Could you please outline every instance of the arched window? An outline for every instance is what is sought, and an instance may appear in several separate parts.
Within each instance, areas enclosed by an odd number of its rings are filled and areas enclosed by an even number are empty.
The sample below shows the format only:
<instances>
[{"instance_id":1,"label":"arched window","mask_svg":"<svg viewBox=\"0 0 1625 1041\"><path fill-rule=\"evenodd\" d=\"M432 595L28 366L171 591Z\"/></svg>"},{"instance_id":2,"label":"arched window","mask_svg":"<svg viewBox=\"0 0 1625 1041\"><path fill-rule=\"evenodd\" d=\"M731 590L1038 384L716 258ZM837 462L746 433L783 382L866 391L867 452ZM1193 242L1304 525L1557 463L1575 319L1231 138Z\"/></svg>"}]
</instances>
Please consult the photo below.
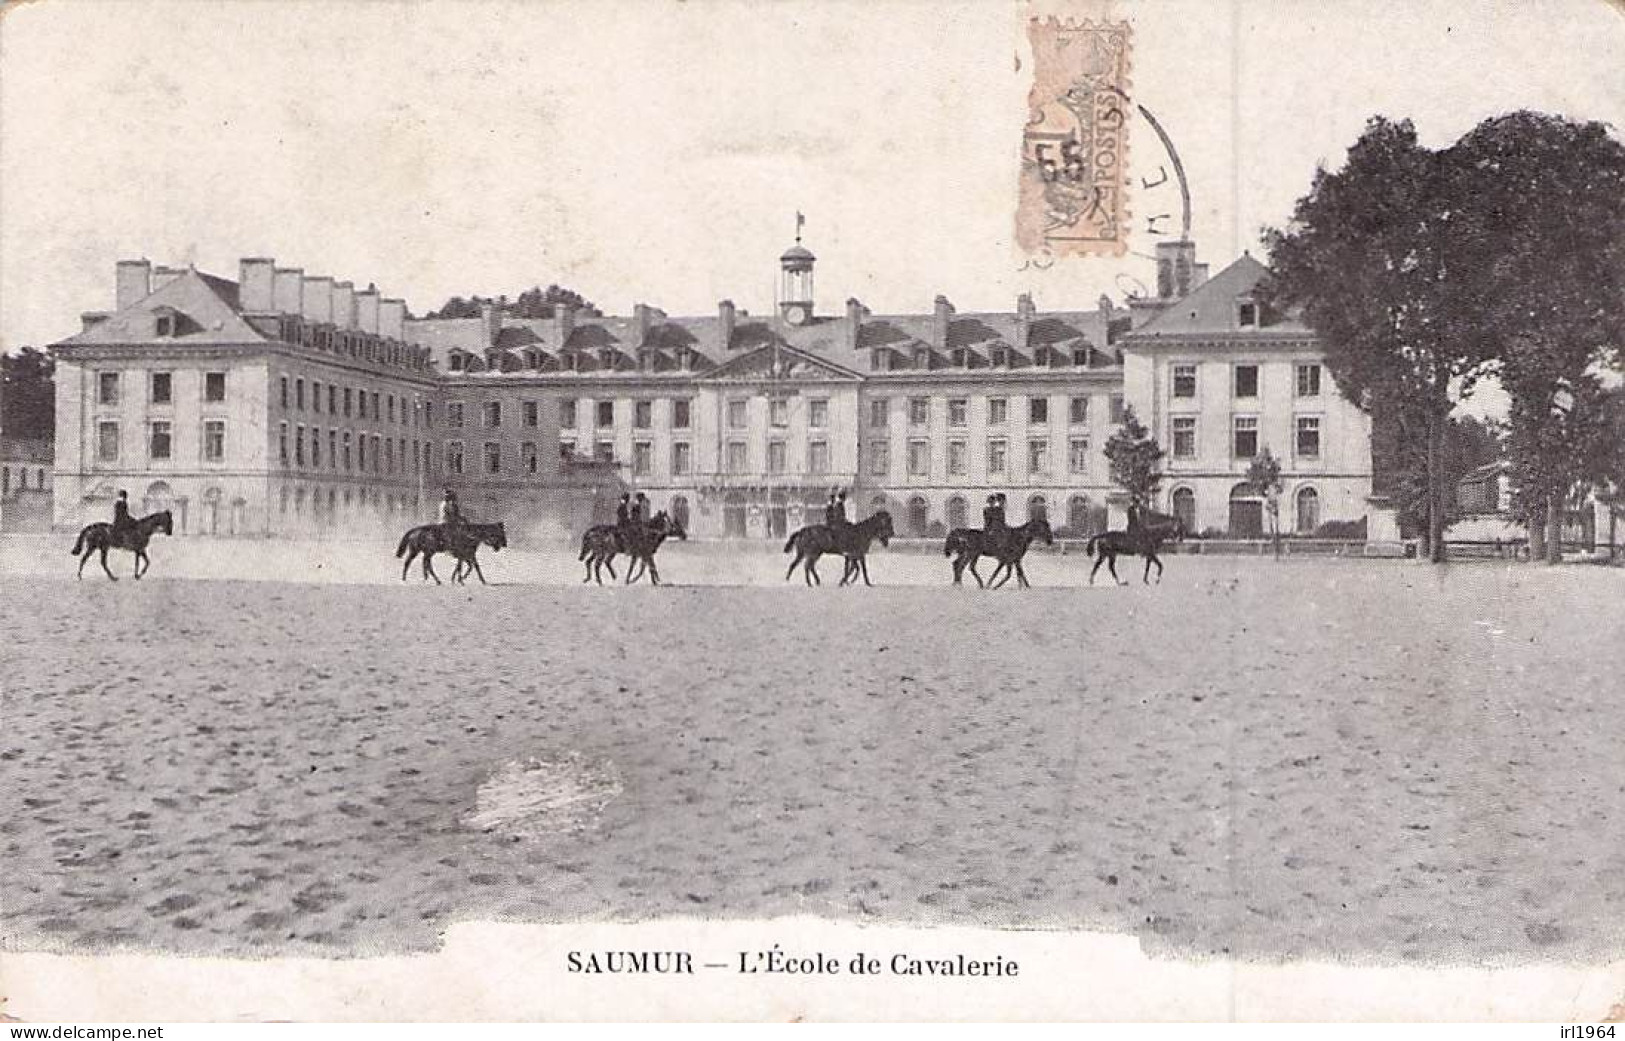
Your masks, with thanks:
<instances>
[{"instance_id":1,"label":"arched window","mask_svg":"<svg viewBox=\"0 0 1625 1041\"><path fill-rule=\"evenodd\" d=\"M954 495L946 502L946 525L951 529L963 528L967 526L967 517L968 513L966 500L962 496Z\"/></svg>"},{"instance_id":2,"label":"arched window","mask_svg":"<svg viewBox=\"0 0 1625 1041\"><path fill-rule=\"evenodd\" d=\"M1086 496L1076 495L1068 499L1066 525L1074 535L1080 535L1086 533L1092 533L1089 528L1089 517L1088 500Z\"/></svg>"},{"instance_id":3,"label":"arched window","mask_svg":"<svg viewBox=\"0 0 1625 1041\"><path fill-rule=\"evenodd\" d=\"M668 513L676 523L686 530L689 524L690 507L686 496L678 495L672 498L668 505Z\"/></svg>"},{"instance_id":4,"label":"arched window","mask_svg":"<svg viewBox=\"0 0 1625 1041\"><path fill-rule=\"evenodd\" d=\"M1229 497L1228 533L1234 538L1261 538L1263 533L1263 503L1252 486L1244 481L1232 487Z\"/></svg>"},{"instance_id":5,"label":"arched window","mask_svg":"<svg viewBox=\"0 0 1625 1041\"><path fill-rule=\"evenodd\" d=\"M884 494L876 494L871 498L869 506L871 516L875 513L884 510L889 510L888 500Z\"/></svg>"},{"instance_id":6,"label":"arched window","mask_svg":"<svg viewBox=\"0 0 1625 1041\"><path fill-rule=\"evenodd\" d=\"M1048 521L1047 502L1044 496L1035 494L1029 498L1027 506L1027 516L1029 521L1038 520Z\"/></svg>"},{"instance_id":7,"label":"arched window","mask_svg":"<svg viewBox=\"0 0 1625 1041\"><path fill-rule=\"evenodd\" d=\"M1311 535L1320 524L1320 504L1318 492L1312 487L1305 486L1296 493L1296 524L1295 529L1298 534Z\"/></svg>"},{"instance_id":8,"label":"arched window","mask_svg":"<svg viewBox=\"0 0 1625 1041\"><path fill-rule=\"evenodd\" d=\"M918 537L926 535L929 521L929 504L923 496L914 496L908 503L908 525L910 534Z\"/></svg>"},{"instance_id":9,"label":"arched window","mask_svg":"<svg viewBox=\"0 0 1625 1041\"><path fill-rule=\"evenodd\" d=\"M1196 504L1194 491L1187 487L1177 488L1172 494L1171 501L1173 515L1180 521L1186 532L1192 534L1196 534Z\"/></svg>"}]
</instances>

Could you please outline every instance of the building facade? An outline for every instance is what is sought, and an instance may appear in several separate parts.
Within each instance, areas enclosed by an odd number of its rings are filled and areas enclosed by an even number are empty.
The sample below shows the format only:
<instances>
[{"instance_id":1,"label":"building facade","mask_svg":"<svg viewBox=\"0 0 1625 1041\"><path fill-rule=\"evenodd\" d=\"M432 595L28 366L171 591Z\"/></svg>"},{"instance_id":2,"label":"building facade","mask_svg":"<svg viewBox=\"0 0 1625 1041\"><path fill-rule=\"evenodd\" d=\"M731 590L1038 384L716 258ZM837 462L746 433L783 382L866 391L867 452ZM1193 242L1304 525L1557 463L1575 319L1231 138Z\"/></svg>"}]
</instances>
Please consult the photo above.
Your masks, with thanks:
<instances>
[{"instance_id":1,"label":"building facade","mask_svg":"<svg viewBox=\"0 0 1625 1041\"><path fill-rule=\"evenodd\" d=\"M877 315L853 298L834 314L821 311L814 287L815 256L798 242L780 258L780 301L771 315L751 315L725 299L710 316L674 317L641 302L627 316L601 317L559 308L550 319L518 319L487 304L478 318L409 319L403 302L254 257L241 261L239 281L121 261L114 312L86 314L84 332L57 345L57 523L102 519L117 488L127 488L144 511L173 508L181 532L211 534L314 533L403 525L431 516L442 485L457 489L470 516L500 516L523 533L559 537L606 518L621 488L637 488L700 537L777 538L817 520L832 488L847 488L853 517L889 509L900 534L926 536L977 523L987 494L1006 492L1011 524L1037 516L1079 534L1123 523L1123 502L1111 483L1103 446L1132 406L1170 452L1162 505L1201 527L1251 530L1257 514L1235 487L1247 470L1242 448L1270 445L1287 465L1290 524L1309 531L1322 520L1361 517L1371 481L1365 419L1336 395L1306 329L1259 314L1251 296L1264 268L1246 257L1207 282L1188 242L1159 250L1159 297L1084 310L1040 312L1027 294L1008 312L961 313L941 295L928 313Z\"/></svg>"}]
</instances>

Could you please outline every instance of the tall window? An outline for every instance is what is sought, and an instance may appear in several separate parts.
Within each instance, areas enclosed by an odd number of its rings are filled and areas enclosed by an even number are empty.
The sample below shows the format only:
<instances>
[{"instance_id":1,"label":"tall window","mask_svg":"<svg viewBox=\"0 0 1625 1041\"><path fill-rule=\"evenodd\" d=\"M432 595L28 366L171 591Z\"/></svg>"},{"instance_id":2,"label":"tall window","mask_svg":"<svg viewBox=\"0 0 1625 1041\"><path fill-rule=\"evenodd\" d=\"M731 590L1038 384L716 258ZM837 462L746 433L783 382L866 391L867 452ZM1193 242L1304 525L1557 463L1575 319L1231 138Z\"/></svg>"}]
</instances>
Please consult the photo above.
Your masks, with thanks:
<instances>
[{"instance_id":1,"label":"tall window","mask_svg":"<svg viewBox=\"0 0 1625 1041\"><path fill-rule=\"evenodd\" d=\"M280 403L280 407L285 411L290 408L289 379L286 375L280 376L280 392L279 397Z\"/></svg>"},{"instance_id":2,"label":"tall window","mask_svg":"<svg viewBox=\"0 0 1625 1041\"><path fill-rule=\"evenodd\" d=\"M501 424L501 403L493 401L484 403L484 427L489 428L499 428Z\"/></svg>"},{"instance_id":3,"label":"tall window","mask_svg":"<svg viewBox=\"0 0 1625 1041\"><path fill-rule=\"evenodd\" d=\"M1008 448L1007 441L1001 437L988 440L987 449L988 471L990 476L1007 474L1008 470Z\"/></svg>"},{"instance_id":4,"label":"tall window","mask_svg":"<svg viewBox=\"0 0 1625 1041\"><path fill-rule=\"evenodd\" d=\"M652 443L648 441L638 441L633 443L633 472L635 476L647 477L652 473Z\"/></svg>"},{"instance_id":5,"label":"tall window","mask_svg":"<svg viewBox=\"0 0 1625 1041\"><path fill-rule=\"evenodd\" d=\"M614 426L614 402L609 400L595 402L595 415L596 425L600 428L609 428Z\"/></svg>"},{"instance_id":6,"label":"tall window","mask_svg":"<svg viewBox=\"0 0 1625 1041\"><path fill-rule=\"evenodd\" d=\"M1049 443L1047 439L1031 439L1028 445L1028 473L1035 475L1044 475L1049 473Z\"/></svg>"},{"instance_id":7,"label":"tall window","mask_svg":"<svg viewBox=\"0 0 1625 1041\"><path fill-rule=\"evenodd\" d=\"M342 443L343 467L346 472L352 470L352 435L351 431L347 430L342 433Z\"/></svg>"},{"instance_id":8,"label":"tall window","mask_svg":"<svg viewBox=\"0 0 1625 1041\"><path fill-rule=\"evenodd\" d=\"M1173 383L1172 392L1174 398L1196 398L1197 378L1197 367L1193 364L1173 366Z\"/></svg>"},{"instance_id":9,"label":"tall window","mask_svg":"<svg viewBox=\"0 0 1625 1041\"><path fill-rule=\"evenodd\" d=\"M575 429L578 424L578 410L577 401L573 399L568 399L560 402L560 427L564 429Z\"/></svg>"},{"instance_id":10,"label":"tall window","mask_svg":"<svg viewBox=\"0 0 1625 1041\"><path fill-rule=\"evenodd\" d=\"M205 402L223 402L226 398L226 372L211 372L205 374Z\"/></svg>"},{"instance_id":11,"label":"tall window","mask_svg":"<svg viewBox=\"0 0 1625 1041\"><path fill-rule=\"evenodd\" d=\"M1049 420L1048 401L1047 397L1029 397L1029 424L1046 424Z\"/></svg>"},{"instance_id":12,"label":"tall window","mask_svg":"<svg viewBox=\"0 0 1625 1041\"><path fill-rule=\"evenodd\" d=\"M1243 327L1253 327L1258 325L1258 308L1256 303L1244 302L1238 306L1238 324Z\"/></svg>"},{"instance_id":13,"label":"tall window","mask_svg":"<svg viewBox=\"0 0 1625 1041\"><path fill-rule=\"evenodd\" d=\"M99 462L116 462L119 458L119 424L114 421L100 421L97 426L97 457Z\"/></svg>"},{"instance_id":14,"label":"tall window","mask_svg":"<svg viewBox=\"0 0 1625 1041\"><path fill-rule=\"evenodd\" d=\"M869 443L869 472L874 475L883 476L889 472L889 442L884 440L874 440Z\"/></svg>"},{"instance_id":15,"label":"tall window","mask_svg":"<svg viewBox=\"0 0 1625 1041\"><path fill-rule=\"evenodd\" d=\"M1258 417L1238 416L1233 419L1233 456L1238 459L1250 459L1258 453Z\"/></svg>"},{"instance_id":16,"label":"tall window","mask_svg":"<svg viewBox=\"0 0 1625 1041\"><path fill-rule=\"evenodd\" d=\"M1068 451L1068 469L1071 474L1079 475L1088 473L1089 465L1089 439L1081 437L1074 437L1069 440Z\"/></svg>"},{"instance_id":17,"label":"tall window","mask_svg":"<svg viewBox=\"0 0 1625 1041\"><path fill-rule=\"evenodd\" d=\"M1298 416L1296 420L1295 443L1296 455L1301 458L1316 459L1321 455L1321 419L1317 416Z\"/></svg>"},{"instance_id":18,"label":"tall window","mask_svg":"<svg viewBox=\"0 0 1625 1041\"><path fill-rule=\"evenodd\" d=\"M829 403L827 399L815 398L808 401L808 426L813 429L827 429L828 423Z\"/></svg>"},{"instance_id":19,"label":"tall window","mask_svg":"<svg viewBox=\"0 0 1625 1041\"><path fill-rule=\"evenodd\" d=\"M526 441L520 444L521 466L524 473L534 475L538 472L538 459L536 442ZM414 460L414 470L417 465Z\"/></svg>"},{"instance_id":20,"label":"tall window","mask_svg":"<svg viewBox=\"0 0 1625 1041\"><path fill-rule=\"evenodd\" d=\"M1311 535L1319 525L1320 505L1318 492L1313 487L1304 487L1296 493L1296 532L1303 535Z\"/></svg>"},{"instance_id":21,"label":"tall window","mask_svg":"<svg viewBox=\"0 0 1625 1041\"><path fill-rule=\"evenodd\" d=\"M459 401L447 402L446 408L447 420L447 426L456 429L462 428L464 424L464 403Z\"/></svg>"},{"instance_id":22,"label":"tall window","mask_svg":"<svg viewBox=\"0 0 1625 1041\"><path fill-rule=\"evenodd\" d=\"M357 446L357 468L362 471L367 470L368 448L367 434L363 433L359 433L356 440Z\"/></svg>"},{"instance_id":23,"label":"tall window","mask_svg":"<svg viewBox=\"0 0 1625 1041\"><path fill-rule=\"evenodd\" d=\"M386 396L386 416L389 423L393 424L396 418L395 403L395 397L392 393Z\"/></svg>"},{"instance_id":24,"label":"tall window","mask_svg":"<svg viewBox=\"0 0 1625 1041\"><path fill-rule=\"evenodd\" d=\"M290 461L289 442L289 428L287 422L282 422L279 427L278 454L280 465L287 467Z\"/></svg>"},{"instance_id":25,"label":"tall window","mask_svg":"<svg viewBox=\"0 0 1625 1041\"><path fill-rule=\"evenodd\" d=\"M464 468L463 441L447 441L443 455L446 473L453 475L462 475Z\"/></svg>"},{"instance_id":26,"label":"tall window","mask_svg":"<svg viewBox=\"0 0 1625 1041\"><path fill-rule=\"evenodd\" d=\"M786 444L781 440L773 440L768 442L767 449L767 469L770 474L781 474L785 473L786 451Z\"/></svg>"},{"instance_id":27,"label":"tall window","mask_svg":"<svg viewBox=\"0 0 1625 1041\"><path fill-rule=\"evenodd\" d=\"M120 373L114 372L103 372L98 374L98 381L97 404L109 406L120 404Z\"/></svg>"},{"instance_id":28,"label":"tall window","mask_svg":"<svg viewBox=\"0 0 1625 1041\"><path fill-rule=\"evenodd\" d=\"M226 440L226 423L222 420L209 420L204 422L204 459L208 462L221 462L225 460Z\"/></svg>"},{"instance_id":29,"label":"tall window","mask_svg":"<svg viewBox=\"0 0 1625 1041\"><path fill-rule=\"evenodd\" d=\"M769 424L775 428L784 428L788 426L788 399L781 397L774 397L769 399Z\"/></svg>"},{"instance_id":30,"label":"tall window","mask_svg":"<svg viewBox=\"0 0 1625 1041\"><path fill-rule=\"evenodd\" d=\"M1258 396L1258 365L1235 365L1234 374L1234 396L1238 398L1253 398Z\"/></svg>"},{"instance_id":31,"label":"tall window","mask_svg":"<svg viewBox=\"0 0 1625 1041\"><path fill-rule=\"evenodd\" d=\"M155 421L150 424L149 431L149 457L153 460L169 460L172 456L172 431L171 424L167 421Z\"/></svg>"},{"instance_id":32,"label":"tall window","mask_svg":"<svg viewBox=\"0 0 1625 1041\"><path fill-rule=\"evenodd\" d=\"M928 425L930 418L930 399L922 397L915 397L908 400L910 426L920 427Z\"/></svg>"},{"instance_id":33,"label":"tall window","mask_svg":"<svg viewBox=\"0 0 1625 1041\"><path fill-rule=\"evenodd\" d=\"M346 386L343 390L343 413L344 417L348 418L352 416L352 403L353 389Z\"/></svg>"},{"instance_id":34,"label":"tall window","mask_svg":"<svg viewBox=\"0 0 1625 1041\"><path fill-rule=\"evenodd\" d=\"M319 428L312 428L310 441L311 455L311 462L313 467L320 467L322 461L321 440L321 432Z\"/></svg>"},{"instance_id":35,"label":"tall window","mask_svg":"<svg viewBox=\"0 0 1625 1041\"><path fill-rule=\"evenodd\" d=\"M958 476L964 476L967 472L966 455L966 445L965 441L958 439L947 441L947 467L949 475Z\"/></svg>"},{"instance_id":36,"label":"tall window","mask_svg":"<svg viewBox=\"0 0 1625 1041\"><path fill-rule=\"evenodd\" d=\"M650 429L653 425L653 402L649 400L639 400L634 402L634 409L633 426L638 429Z\"/></svg>"},{"instance_id":37,"label":"tall window","mask_svg":"<svg viewBox=\"0 0 1625 1041\"><path fill-rule=\"evenodd\" d=\"M1181 416L1172 418L1172 454L1174 458L1187 459L1196 457L1196 416Z\"/></svg>"},{"instance_id":38,"label":"tall window","mask_svg":"<svg viewBox=\"0 0 1625 1041\"><path fill-rule=\"evenodd\" d=\"M320 413L322 410L322 384L318 381L313 380L311 386L311 407L314 412Z\"/></svg>"},{"instance_id":39,"label":"tall window","mask_svg":"<svg viewBox=\"0 0 1625 1041\"><path fill-rule=\"evenodd\" d=\"M1120 425L1124 422L1126 414L1123 394L1112 394L1109 399L1109 420L1112 425Z\"/></svg>"},{"instance_id":40,"label":"tall window","mask_svg":"<svg viewBox=\"0 0 1625 1041\"><path fill-rule=\"evenodd\" d=\"M1088 412L1089 398L1085 396L1075 396L1070 398L1069 405L1069 424L1074 425L1088 425Z\"/></svg>"},{"instance_id":41,"label":"tall window","mask_svg":"<svg viewBox=\"0 0 1625 1041\"><path fill-rule=\"evenodd\" d=\"M908 474L913 477L924 477L929 476L930 468L930 442L921 438L908 442Z\"/></svg>"},{"instance_id":42,"label":"tall window","mask_svg":"<svg viewBox=\"0 0 1625 1041\"><path fill-rule=\"evenodd\" d=\"M869 424L872 428L885 429L889 427L890 417L890 399L880 398L869 400Z\"/></svg>"},{"instance_id":43,"label":"tall window","mask_svg":"<svg viewBox=\"0 0 1625 1041\"><path fill-rule=\"evenodd\" d=\"M988 423L992 426L1004 425L1007 421L1007 399L1000 397L988 399Z\"/></svg>"},{"instance_id":44,"label":"tall window","mask_svg":"<svg viewBox=\"0 0 1625 1041\"><path fill-rule=\"evenodd\" d=\"M501 451L501 446L499 442L486 441L483 446L484 452L485 474L492 475L501 473L502 468Z\"/></svg>"},{"instance_id":45,"label":"tall window","mask_svg":"<svg viewBox=\"0 0 1625 1041\"><path fill-rule=\"evenodd\" d=\"M688 429L691 424L691 402L687 399L677 399L672 402L672 428L677 429Z\"/></svg>"},{"instance_id":46,"label":"tall window","mask_svg":"<svg viewBox=\"0 0 1625 1041\"><path fill-rule=\"evenodd\" d=\"M337 429L330 429L328 433L328 456L330 468L337 470L339 462L338 441L339 436Z\"/></svg>"},{"instance_id":47,"label":"tall window","mask_svg":"<svg viewBox=\"0 0 1625 1041\"><path fill-rule=\"evenodd\" d=\"M1195 492L1189 488L1179 488L1172 493L1172 506L1173 514L1181 523L1186 531L1192 533L1196 532Z\"/></svg>"},{"instance_id":48,"label":"tall window","mask_svg":"<svg viewBox=\"0 0 1625 1041\"><path fill-rule=\"evenodd\" d=\"M747 466L747 447L745 443L740 441L731 441L727 444L725 457L727 472L731 474L741 474L746 472Z\"/></svg>"},{"instance_id":49,"label":"tall window","mask_svg":"<svg viewBox=\"0 0 1625 1041\"><path fill-rule=\"evenodd\" d=\"M734 430L742 430L747 427L748 409L748 402L743 399L733 399L728 401L726 407L728 428Z\"/></svg>"},{"instance_id":50,"label":"tall window","mask_svg":"<svg viewBox=\"0 0 1625 1041\"><path fill-rule=\"evenodd\" d=\"M156 372L151 374L150 393L151 403L155 405L164 405L172 403L172 374L167 372Z\"/></svg>"},{"instance_id":51,"label":"tall window","mask_svg":"<svg viewBox=\"0 0 1625 1041\"><path fill-rule=\"evenodd\" d=\"M957 398L948 400L948 426L953 427L963 427L967 425L968 407L968 400L963 398Z\"/></svg>"},{"instance_id":52,"label":"tall window","mask_svg":"<svg viewBox=\"0 0 1625 1041\"><path fill-rule=\"evenodd\" d=\"M531 400L522 402L522 425L527 428L536 428L539 423L539 409L538 402Z\"/></svg>"},{"instance_id":53,"label":"tall window","mask_svg":"<svg viewBox=\"0 0 1625 1041\"><path fill-rule=\"evenodd\" d=\"M295 405L297 410L305 410L305 382L303 377L295 380Z\"/></svg>"},{"instance_id":54,"label":"tall window","mask_svg":"<svg viewBox=\"0 0 1625 1041\"><path fill-rule=\"evenodd\" d=\"M329 415L336 414L337 410L336 404L337 400L337 386L331 383L327 385L327 405L326 410Z\"/></svg>"},{"instance_id":55,"label":"tall window","mask_svg":"<svg viewBox=\"0 0 1625 1041\"><path fill-rule=\"evenodd\" d=\"M1296 394L1300 397L1319 397L1321 392L1321 365L1317 363L1309 363L1296 365Z\"/></svg>"},{"instance_id":56,"label":"tall window","mask_svg":"<svg viewBox=\"0 0 1625 1041\"><path fill-rule=\"evenodd\" d=\"M674 476L687 476L691 471L691 445L687 442L673 442L672 447L672 472Z\"/></svg>"},{"instance_id":57,"label":"tall window","mask_svg":"<svg viewBox=\"0 0 1625 1041\"><path fill-rule=\"evenodd\" d=\"M821 440L815 440L808 443L808 470L810 474L819 475L828 474L830 460L828 442Z\"/></svg>"}]
</instances>

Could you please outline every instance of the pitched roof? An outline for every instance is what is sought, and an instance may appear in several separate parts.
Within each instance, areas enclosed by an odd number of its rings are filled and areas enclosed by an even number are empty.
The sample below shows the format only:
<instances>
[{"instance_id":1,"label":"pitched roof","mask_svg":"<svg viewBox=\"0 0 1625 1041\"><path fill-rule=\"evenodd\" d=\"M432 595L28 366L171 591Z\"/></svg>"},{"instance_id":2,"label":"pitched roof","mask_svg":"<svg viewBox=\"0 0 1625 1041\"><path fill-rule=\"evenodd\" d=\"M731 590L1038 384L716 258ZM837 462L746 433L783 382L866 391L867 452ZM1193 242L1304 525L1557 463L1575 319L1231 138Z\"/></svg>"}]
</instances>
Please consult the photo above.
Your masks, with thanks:
<instances>
[{"instance_id":1,"label":"pitched roof","mask_svg":"<svg viewBox=\"0 0 1625 1041\"><path fill-rule=\"evenodd\" d=\"M222 344L262 344L269 341L240 317L237 311L238 288L236 283L189 269L145 297L114 313L78 334L61 341L65 345L168 345L193 343ZM178 317L175 335L158 336L154 319L158 312Z\"/></svg>"},{"instance_id":2,"label":"pitched roof","mask_svg":"<svg viewBox=\"0 0 1625 1041\"><path fill-rule=\"evenodd\" d=\"M1253 292L1269 270L1249 254L1245 254L1183 298L1167 306L1162 312L1131 334L1131 340L1173 336L1212 336L1244 332L1285 332L1303 334L1310 331L1293 317L1281 317L1262 327L1244 327L1240 325L1238 303Z\"/></svg>"}]
</instances>

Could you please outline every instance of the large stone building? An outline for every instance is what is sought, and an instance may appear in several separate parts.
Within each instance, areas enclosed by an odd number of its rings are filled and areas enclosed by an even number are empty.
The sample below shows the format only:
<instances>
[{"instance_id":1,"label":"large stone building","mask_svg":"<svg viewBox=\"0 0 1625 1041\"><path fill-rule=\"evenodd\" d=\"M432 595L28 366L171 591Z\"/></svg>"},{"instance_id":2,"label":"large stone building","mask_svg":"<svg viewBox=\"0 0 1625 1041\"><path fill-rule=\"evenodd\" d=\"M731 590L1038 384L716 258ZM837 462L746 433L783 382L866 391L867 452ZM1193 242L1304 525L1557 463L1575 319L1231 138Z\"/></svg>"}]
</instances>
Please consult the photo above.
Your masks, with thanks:
<instances>
[{"instance_id":1,"label":"large stone building","mask_svg":"<svg viewBox=\"0 0 1625 1041\"><path fill-rule=\"evenodd\" d=\"M902 534L923 535L976 522L989 491L1007 492L1012 524L1039 515L1080 533L1123 520L1102 449L1130 402L1170 452L1163 504L1201 527L1257 528L1256 503L1236 491L1252 449L1270 444L1286 462L1290 524L1307 531L1324 519L1360 517L1370 482L1366 420L1337 396L1306 329L1263 313L1251 294L1264 268L1245 257L1206 283L1189 242L1159 249L1159 294L1119 308L1103 297L1093 310L1042 311L1024 294L1011 312L960 313L941 295L927 313L876 315L854 298L832 313L821 308L814 287L815 256L798 242L780 258L780 301L772 314L752 315L723 300L713 315L674 318L645 303L618 318L558 310L551 319L517 319L488 304L476 319L408 319L403 302L256 258L242 260L238 282L131 261L118 264L116 310L85 315L85 331L57 345L57 522L66 526L106 515L116 488L127 487L143 511L171 507L186 534L308 533L403 524L430 516L442 484L458 489L471 516L501 516L522 533L564 535L603 515L621 486L639 488L702 537L775 537L815 520L832 487L849 488L855 515L890 509Z\"/></svg>"}]
</instances>

